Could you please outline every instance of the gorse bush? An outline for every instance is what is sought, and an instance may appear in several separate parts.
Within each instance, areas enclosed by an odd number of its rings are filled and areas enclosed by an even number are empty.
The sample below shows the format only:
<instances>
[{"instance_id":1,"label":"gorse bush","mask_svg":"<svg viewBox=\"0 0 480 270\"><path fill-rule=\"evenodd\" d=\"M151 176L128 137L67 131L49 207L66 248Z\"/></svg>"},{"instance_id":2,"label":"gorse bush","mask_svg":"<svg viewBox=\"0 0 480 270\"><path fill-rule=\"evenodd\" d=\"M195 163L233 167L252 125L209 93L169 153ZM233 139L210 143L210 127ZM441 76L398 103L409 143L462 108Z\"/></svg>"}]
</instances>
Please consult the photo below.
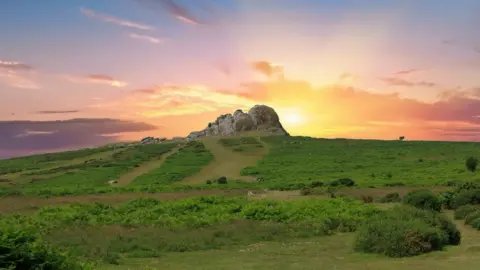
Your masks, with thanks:
<instances>
[{"instance_id":1,"label":"gorse bush","mask_svg":"<svg viewBox=\"0 0 480 270\"><path fill-rule=\"evenodd\" d=\"M392 257L404 257L413 256L432 251L441 249L447 245L458 245L460 242L460 233L452 222L445 217L435 212L419 209L409 206L398 206L391 209L386 212L380 213L367 220L359 229L354 244L354 249L358 251L369 253L377 253Z\"/></svg>"},{"instance_id":2,"label":"gorse bush","mask_svg":"<svg viewBox=\"0 0 480 270\"><path fill-rule=\"evenodd\" d=\"M343 178L330 182L330 186L335 187L343 186L347 187L351 187L355 186L355 182L352 179L348 178Z\"/></svg>"},{"instance_id":3,"label":"gorse bush","mask_svg":"<svg viewBox=\"0 0 480 270\"><path fill-rule=\"evenodd\" d=\"M409 192L408 194L404 196L403 201L403 203L409 205L422 209L436 211L441 211L442 206L442 202L441 201L432 191L428 190L417 190L415 191Z\"/></svg>"},{"instance_id":4,"label":"gorse bush","mask_svg":"<svg viewBox=\"0 0 480 270\"><path fill-rule=\"evenodd\" d=\"M456 194L454 191L448 190L449 191L444 191L440 193L439 197L445 209L453 209L453 204Z\"/></svg>"},{"instance_id":5,"label":"gorse bush","mask_svg":"<svg viewBox=\"0 0 480 270\"><path fill-rule=\"evenodd\" d=\"M461 206L470 204L471 205L480 204L480 189L464 189L456 194L452 202L452 207L456 209L456 208L461 207Z\"/></svg>"},{"instance_id":6,"label":"gorse bush","mask_svg":"<svg viewBox=\"0 0 480 270\"><path fill-rule=\"evenodd\" d=\"M92 265L77 263L75 259L68 256L68 255L53 248L43 242L31 232L10 226L3 226L0 230L0 269L41 269L62 270L93 269Z\"/></svg>"},{"instance_id":7,"label":"gorse bush","mask_svg":"<svg viewBox=\"0 0 480 270\"><path fill-rule=\"evenodd\" d=\"M459 220L467 218L466 217L466 216L473 212L480 211L480 205L464 205L462 206L457 208L454 213L454 218Z\"/></svg>"},{"instance_id":8,"label":"gorse bush","mask_svg":"<svg viewBox=\"0 0 480 270\"><path fill-rule=\"evenodd\" d=\"M400 202L402 200L399 194L400 193L395 192L394 193L390 193L382 197L378 200L381 203L391 203Z\"/></svg>"},{"instance_id":9,"label":"gorse bush","mask_svg":"<svg viewBox=\"0 0 480 270\"><path fill-rule=\"evenodd\" d=\"M476 171L478 164L478 159L474 157L470 157L466 159L465 165L466 167L469 171L474 172Z\"/></svg>"},{"instance_id":10,"label":"gorse bush","mask_svg":"<svg viewBox=\"0 0 480 270\"><path fill-rule=\"evenodd\" d=\"M479 218L480 218L480 210L477 210L477 211L470 213L465 217L465 224L468 225L472 224L473 221Z\"/></svg>"}]
</instances>

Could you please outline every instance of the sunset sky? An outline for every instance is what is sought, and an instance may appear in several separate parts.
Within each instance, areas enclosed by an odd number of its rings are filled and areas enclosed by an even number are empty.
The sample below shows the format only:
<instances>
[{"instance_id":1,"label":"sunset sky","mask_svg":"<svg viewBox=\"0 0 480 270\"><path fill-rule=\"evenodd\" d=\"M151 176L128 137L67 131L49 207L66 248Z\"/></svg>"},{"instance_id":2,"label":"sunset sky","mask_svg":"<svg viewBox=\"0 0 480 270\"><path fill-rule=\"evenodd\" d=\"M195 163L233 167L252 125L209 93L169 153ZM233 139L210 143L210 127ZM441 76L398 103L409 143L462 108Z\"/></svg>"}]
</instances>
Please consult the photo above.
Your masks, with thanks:
<instances>
[{"instance_id":1,"label":"sunset sky","mask_svg":"<svg viewBox=\"0 0 480 270\"><path fill-rule=\"evenodd\" d=\"M231 113L238 108L246 110L256 104L264 104L274 107L290 134L320 137L395 139L402 135L411 140L480 140L480 1L475 0L144 0L3 0L0 11L0 158L46 151L69 149L99 145L118 140L133 140L149 135L159 137L186 136L190 131L202 129L220 114Z\"/></svg>"}]
</instances>

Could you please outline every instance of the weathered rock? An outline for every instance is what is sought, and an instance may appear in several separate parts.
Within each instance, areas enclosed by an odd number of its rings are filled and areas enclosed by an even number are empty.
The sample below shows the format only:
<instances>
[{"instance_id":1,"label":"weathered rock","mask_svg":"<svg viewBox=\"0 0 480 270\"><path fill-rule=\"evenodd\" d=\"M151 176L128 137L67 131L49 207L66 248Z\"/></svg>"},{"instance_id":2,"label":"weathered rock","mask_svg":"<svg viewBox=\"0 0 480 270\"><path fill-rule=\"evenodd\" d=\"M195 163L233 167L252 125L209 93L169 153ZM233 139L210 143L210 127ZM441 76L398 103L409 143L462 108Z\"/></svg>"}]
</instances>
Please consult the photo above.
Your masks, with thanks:
<instances>
[{"instance_id":1,"label":"weathered rock","mask_svg":"<svg viewBox=\"0 0 480 270\"><path fill-rule=\"evenodd\" d=\"M245 113L241 110L237 110L232 114L225 114L218 117L215 121L208 124L208 125L204 130L191 132L187 137L187 140L194 140L200 137L207 136L231 136L237 134L237 132L252 131L261 131L278 135L289 135L285 130L281 124L278 116L274 109L265 105L257 105L250 109L248 113Z\"/></svg>"}]
</instances>

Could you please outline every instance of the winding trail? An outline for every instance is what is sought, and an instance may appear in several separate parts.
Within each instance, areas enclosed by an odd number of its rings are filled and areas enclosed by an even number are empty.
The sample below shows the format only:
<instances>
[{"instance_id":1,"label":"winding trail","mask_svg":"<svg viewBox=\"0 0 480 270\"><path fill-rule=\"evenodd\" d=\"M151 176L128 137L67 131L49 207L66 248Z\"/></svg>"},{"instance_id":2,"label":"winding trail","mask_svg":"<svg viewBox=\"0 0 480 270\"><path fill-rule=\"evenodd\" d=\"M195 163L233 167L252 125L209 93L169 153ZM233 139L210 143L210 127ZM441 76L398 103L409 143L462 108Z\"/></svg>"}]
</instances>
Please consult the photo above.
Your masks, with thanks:
<instances>
[{"instance_id":1,"label":"winding trail","mask_svg":"<svg viewBox=\"0 0 480 270\"><path fill-rule=\"evenodd\" d=\"M182 184L200 184L205 183L206 180L212 180L224 176L228 179L231 179L247 181L255 181L256 177L246 176L241 176L240 172L243 168L254 165L264 157L269 152L269 146L257 136L256 138L264 147L256 151L248 153L241 153L235 152L223 146L219 142L220 138L226 138L224 137L206 137L201 139L207 149L211 152L214 157L214 160L197 174L190 176L179 182ZM236 137L227 137L231 139Z\"/></svg>"},{"instance_id":2,"label":"winding trail","mask_svg":"<svg viewBox=\"0 0 480 270\"><path fill-rule=\"evenodd\" d=\"M165 161L168 157L176 153L182 148L185 146L181 146L175 148L168 152L164 154L158 159L152 160L145 162L144 161L141 165L130 172L122 175L117 179L117 184L116 182L115 186L125 186L133 182L137 177L161 166Z\"/></svg>"}]
</instances>

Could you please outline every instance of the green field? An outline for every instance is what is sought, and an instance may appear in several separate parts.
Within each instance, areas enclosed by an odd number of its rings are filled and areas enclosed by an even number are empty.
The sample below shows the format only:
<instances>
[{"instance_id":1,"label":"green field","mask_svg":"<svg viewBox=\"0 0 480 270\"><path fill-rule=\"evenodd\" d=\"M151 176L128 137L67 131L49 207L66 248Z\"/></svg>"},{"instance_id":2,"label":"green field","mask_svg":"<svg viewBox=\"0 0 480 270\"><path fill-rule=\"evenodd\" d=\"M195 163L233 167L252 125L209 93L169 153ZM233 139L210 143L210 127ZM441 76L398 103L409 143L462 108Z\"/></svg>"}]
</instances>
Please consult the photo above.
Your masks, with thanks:
<instances>
[{"instance_id":1,"label":"green field","mask_svg":"<svg viewBox=\"0 0 480 270\"><path fill-rule=\"evenodd\" d=\"M211 138L185 143L134 145L113 150L111 146L4 160L0 160L0 268L7 268L15 263L18 270L46 261L51 265L41 269L264 269L270 267L277 269L477 269L480 258L480 177L471 164L467 166L469 157L480 157L480 143L452 142L388 141L249 136L245 137ZM226 176L226 183L214 181L221 175ZM118 184L107 183L118 179ZM262 182L252 181L262 177Z\"/></svg>"}]
</instances>

